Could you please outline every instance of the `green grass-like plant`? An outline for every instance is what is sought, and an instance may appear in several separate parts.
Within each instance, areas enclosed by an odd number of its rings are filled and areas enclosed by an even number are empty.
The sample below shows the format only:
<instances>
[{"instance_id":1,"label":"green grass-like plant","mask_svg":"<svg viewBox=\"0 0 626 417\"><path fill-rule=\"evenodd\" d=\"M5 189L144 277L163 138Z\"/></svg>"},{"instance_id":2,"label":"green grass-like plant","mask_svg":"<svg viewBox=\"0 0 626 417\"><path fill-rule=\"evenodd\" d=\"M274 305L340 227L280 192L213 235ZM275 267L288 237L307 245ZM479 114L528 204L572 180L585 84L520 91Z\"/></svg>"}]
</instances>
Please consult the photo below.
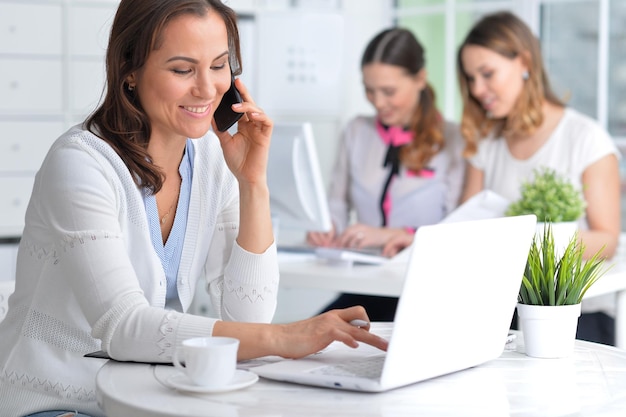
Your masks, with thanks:
<instances>
[{"instance_id":1,"label":"green grass-like plant","mask_svg":"<svg viewBox=\"0 0 626 417\"><path fill-rule=\"evenodd\" d=\"M533 170L534 176L532 181L523 182L521 186L521 198L509 205L505 214L511 216L530 214L535 214L539 222L566 222L578 220L584 213L586 205L582 195L566 178L559 175L555 170L546 167Z\"/></svg>"},{"instance_id":2,"label":"green grass-like plant","mask_svg":"<svg viewBox=\"0 0 626 417\"><path fill-rule=\"evenodd\" d=\"M518 296L518 300L521 304L554 306L579 304L587 290L609 269L605 265L605 259L601 256L604 246L588 260L583 260L584 244L578 240L578 232L574 235L561 256L555 245L551 225L546 226L542 236L535 236L530 249L522 283Z\"/></svg>"}]
</instances>

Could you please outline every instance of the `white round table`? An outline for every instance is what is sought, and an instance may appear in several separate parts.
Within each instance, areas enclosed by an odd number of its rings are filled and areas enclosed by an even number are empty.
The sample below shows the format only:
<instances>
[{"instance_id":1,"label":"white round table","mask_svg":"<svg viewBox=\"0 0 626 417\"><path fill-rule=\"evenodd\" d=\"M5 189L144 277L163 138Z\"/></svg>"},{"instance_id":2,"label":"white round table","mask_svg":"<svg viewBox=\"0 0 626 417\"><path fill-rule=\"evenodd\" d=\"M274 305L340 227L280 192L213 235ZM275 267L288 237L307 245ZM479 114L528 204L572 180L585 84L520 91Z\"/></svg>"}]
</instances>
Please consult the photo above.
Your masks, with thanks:
<instances>
[{"instance_id":1,"label":"white round table","mask_svg":"<svg viewBox=\"0 0 626 417\"><path fill-rule=\"evenodd\" d=\"M520 334L514 345L507 348L499 358L477 367L379 394L361 393L303 386L260 379L256 384L240 390L217 394L190 394L170 389L159 382L155 375L162 378L176 371L172 366L125 363L110 361L97 374L97 392L99 404L108 417L125 417L186 416L190 417L269 416L391 416L395 417L423 415L428 416L542 416L626 416L626 351L599 344L577 341L574 353L571 357L563 359L536 359L528 357L523 353L523 338ZM251 367L255 362L241 364ZM459 350L464 345L459 341Z\"/></svg>"}]
</instances>

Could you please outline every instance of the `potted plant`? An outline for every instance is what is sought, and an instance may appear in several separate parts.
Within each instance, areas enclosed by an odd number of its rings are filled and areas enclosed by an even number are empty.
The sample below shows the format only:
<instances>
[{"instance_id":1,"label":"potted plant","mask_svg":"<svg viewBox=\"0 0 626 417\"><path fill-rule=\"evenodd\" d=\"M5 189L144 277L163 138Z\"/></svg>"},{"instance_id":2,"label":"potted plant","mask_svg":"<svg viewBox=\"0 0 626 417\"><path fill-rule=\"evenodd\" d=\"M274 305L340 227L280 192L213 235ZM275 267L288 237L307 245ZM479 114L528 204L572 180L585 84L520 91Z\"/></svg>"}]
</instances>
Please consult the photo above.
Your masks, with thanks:
<instances>
[{"instance_id":1,"label":"potted plant","mask_svg":"<svg viewBox=\"0 0 626 417\"><path fill-rule=\"evenodd\" d=\"M556 248L551 226L549 222L542 235L536 234L530 249L524 274L518 297L517 311L526 349L527 356L550 358L567 356L572 352L577 328L578 318L581 313L581 301L587 290L606 272L605 259L601 255L602 249L587 260L583 260L584 245L578 238L578 233L575 233L562 253Z\"/></svg>"},{"instance_id":2,"label":"potted plant","mask_svg":"<svg viewBox=\"0 0 626 417\"><path fill-rule=\"evenodd\" d=\"M521 198L508 206L505 215L510 216L529 214L535 214L537 218L537 233L542 236L547 222L549 222L553 231L557 249L562 250L567 245L578 228L578 221L585 212L586 204L582 195L567 178L558 174L555 170L545 167L533 170L534 178L521 184Z\"/></svg>"}]
</instances>

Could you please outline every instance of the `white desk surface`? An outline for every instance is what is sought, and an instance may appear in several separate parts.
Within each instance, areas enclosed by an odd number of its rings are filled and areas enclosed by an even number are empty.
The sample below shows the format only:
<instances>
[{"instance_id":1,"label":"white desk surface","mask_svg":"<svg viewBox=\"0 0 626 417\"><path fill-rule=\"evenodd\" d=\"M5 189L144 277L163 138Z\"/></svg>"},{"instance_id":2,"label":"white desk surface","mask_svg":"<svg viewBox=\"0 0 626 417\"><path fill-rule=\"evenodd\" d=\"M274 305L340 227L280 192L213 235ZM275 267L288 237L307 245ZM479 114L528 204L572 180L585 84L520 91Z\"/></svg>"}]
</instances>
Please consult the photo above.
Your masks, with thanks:
<instances>
[{"instance_id":1,"label":"white desk surface","mask_svg":"<svg viewBox=\"0 0 626 417\"><path fill-rule=\"evenodd\" d=\"M309 288L370 295L389 296L399 296L402 292L405 271L407 266L406 262L392 262L381 265L365 265L341 266L334 265L322 260L312 258L304 259L282 257L280 261L280 285L287 288ZM611 293L616 294L616 346L626 350L626 236L623 236L619 251L610 262L613 265L604 276L591 287L585 295L585 299Z\"/></svg>"},{"instance_id":2,"label":"white desk surface","mask_svg":"<svg viewBox=\"0 0 626 417\"><path fill-rule=\"evenodd\" d=\"M626 408L626 351L598 344L577 341L572 357L561 359L536 359L524 356L523 335L519 334L516 343L504 351L500 358L474 368L378 394L333 390L271 381L261 378L256 384L241 390L218 394L187 394L167 388L155 379L154 373L176 372L172 366L108 362L97 375L97 393L99 403L108 417L143 417L168 416L187 417L270 416L274 417L335 416L391 416L395 417L412 416L521 416L527 417L574 416L623 416Z\"/></svg>"},{"instance_id":3,"label":"white desk surface","mask_svg":"<svg viewBox=\"0 0 626 417\"><path fill-rule=\"evenodd\" d=\"M402 263L395 264L340 266L328 263L324 260L310 259L305 259L297 261L280 260L279 264L280 272L280 286L303 288L325 289L333 291L386 296L399 296L402 290L406 265Z\"/></svg>"}]
</instances>

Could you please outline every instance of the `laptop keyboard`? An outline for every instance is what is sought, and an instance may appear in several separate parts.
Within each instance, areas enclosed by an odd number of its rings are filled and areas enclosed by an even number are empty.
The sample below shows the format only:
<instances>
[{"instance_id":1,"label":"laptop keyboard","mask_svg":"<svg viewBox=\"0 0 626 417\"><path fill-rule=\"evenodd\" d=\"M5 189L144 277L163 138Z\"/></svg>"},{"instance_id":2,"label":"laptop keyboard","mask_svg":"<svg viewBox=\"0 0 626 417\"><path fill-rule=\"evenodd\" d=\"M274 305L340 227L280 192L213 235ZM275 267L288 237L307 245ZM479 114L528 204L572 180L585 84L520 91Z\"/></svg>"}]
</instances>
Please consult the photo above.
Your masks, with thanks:
<instances>
[{"instance_id":1,"label":"laptop keyboard","mask_svg":"<svg viewBox=\"0 0 626 417\"><path fill-rule=\"evenodd\" d=\"M352 361L337 365L329 365L314 369L310 373L336 376L342 376L359 377L371 379L378 379L382 373L385 356L375 356L364 360Z\"/></svg>"}]
</instances>

